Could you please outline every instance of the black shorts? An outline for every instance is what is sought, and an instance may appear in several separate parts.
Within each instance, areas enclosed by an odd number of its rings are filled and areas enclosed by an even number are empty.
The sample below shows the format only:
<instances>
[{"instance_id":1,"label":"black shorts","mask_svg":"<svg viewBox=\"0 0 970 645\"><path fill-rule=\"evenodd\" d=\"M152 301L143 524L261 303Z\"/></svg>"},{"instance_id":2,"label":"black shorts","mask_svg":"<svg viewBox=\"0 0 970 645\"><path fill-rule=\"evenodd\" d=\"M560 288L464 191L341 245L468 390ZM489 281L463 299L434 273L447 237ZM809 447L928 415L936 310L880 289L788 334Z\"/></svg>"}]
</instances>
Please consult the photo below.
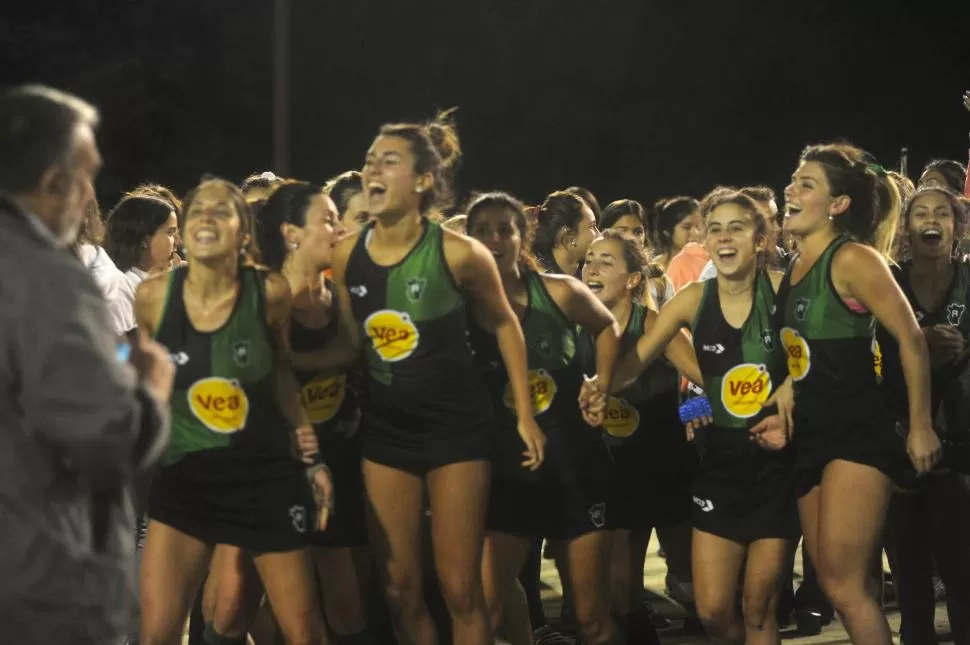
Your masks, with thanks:
<instances>
[{"instance_id":1,"label":"black shorts","mask_svg":"<svg viewBox=\"0 0 970 645\"><path fill-rule=\"evenodd\" d=\"M598 495L590 491L583 494L575 494L537 480L503 478L493 480L486 518L486 531L506 534L527 539L571 540L593 532L612 529L608 522L612 505L607 492Z\"/></svg>"},{"instance_id":2,"label":"black shorts","mask_svg":"<svg viewBox=\"0 0 970 645\"><path fill-rule=\"evenodd\" d=\"M490 406L484 412L472 414L466 419L456 419L449 424L440 419L421 419L402 410L393 416L384 410L379 416L364 408L361 426L361 454L366 460L422 477L435 469L452 464L490 459L492 453L494 433Z\"/></svg>"},{"instance_id":3,"label":"black shorts","mask_svg":"<svg viewBox=\"0 0 970 645\"><path fill-rule=\"evenodd\" d=\"M846 423L819 425L820 419L813 419L814 423L799 419L796 413L793 446L795 457L795 498L803 497L820 484L825 467L832 461L841 460L873 467L887 476L894 484L901 485L905 483L909 462L906 451L905 438L892 419L884 415L875 415L864 423L850 425Z\"/></svg>"},{"instance_id":4,"label":"black shorts","mask_svg":"<svg viewBox=\"0 0 970 645\"><path fill-rule=\"evenodd\" d=\"M531 538L545 538L553 540L569 540L592 532L615 529L612 518L617 492L615 467L607 449L596 430L585 425L556 428L549 426L544 463L536 473L523 472L510 476L499 470L494 475L485 528L490 531Z\"/></svg>"},{"instance_id":5,"label":"black shorts","mask_svg":"<svg viewBox=\"0 0 970 645\"><path fill-rule=\"evenodd\" d=\"M332 471L334 490L334 507L328 521L327 529L322 532L314 532L310 537L311 545L328 548L336 548L364 546L368 544L365 517L366 499L361 466L361 456L359 434L349 437L330 433L319 438L321 453Z\"/></svg>"},{"instance_id":6,"label":"black shorts","mask_svg":"<svg viewBox=\"0 0 970 645\"><path fill-rule=\"evenodd\" d=\"M692 483L698 468L698 459L695 447L687 441L684 427L679 418L675 397L657 397L659 405L638 406L643 426L622 442L606 434L610 452L615 466L618 485L616 509L610 521L617 529L638 530L675 525L690 520L692 512Z\"/></svg>"},{"instance_id":7,"label":"black shorts","mask_svg":"<svg viewBox=\"0 0 970 645\"><path fill-rule=\"evenodd\" d=\"M800 532L789 451L776 452L766 451L749 440L746 430L721 428L710 426L697 433L701 451L701 467L693 487L693 524L695 529L743 544L769 538L796 539Z\"/></svg>"},{"instance_id":8,"label":"black shorts","mask_svg":"<svg viewBox=\"0 0 970 645\"><path fill-rule=\"evenodd\" d=\"M260 460L253 458L242 460L231 454L231 449L214 449L189 454L174 464L158 468L151 486L148 505L148 518L172 527L207 544L226 544L257 553L293 551L307 546L309 534L316 525L315 505L303 466L295 461L278 460L261 467Z\"/></svg>"}]
</instances>

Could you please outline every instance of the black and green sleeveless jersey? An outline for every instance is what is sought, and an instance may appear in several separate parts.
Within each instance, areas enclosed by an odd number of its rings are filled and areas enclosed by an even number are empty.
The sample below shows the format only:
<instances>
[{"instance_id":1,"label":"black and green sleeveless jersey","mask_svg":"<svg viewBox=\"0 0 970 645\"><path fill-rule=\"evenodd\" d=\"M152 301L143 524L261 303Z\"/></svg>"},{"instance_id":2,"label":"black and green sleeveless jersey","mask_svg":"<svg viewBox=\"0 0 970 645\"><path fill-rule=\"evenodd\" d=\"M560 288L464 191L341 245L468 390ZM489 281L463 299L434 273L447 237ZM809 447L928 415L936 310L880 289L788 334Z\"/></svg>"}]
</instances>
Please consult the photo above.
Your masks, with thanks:
<instances>
[{"instance_id":1,"label":"black and green sleeveless jersey","mask_svg":"<svg viewBox=\"0 0 970 645\"><path fill-rule=\"evenodd\" d=\"M536 421L546 434L551 445L565 445L561 435L585 434L598 441L598 435L589 426L573 431L580 424L584 424L578 405L578 396L583 380L583 372L576 355L576 333L572 325L548 292L540 274L529 271L525 276L529 304L521 322L527 348L530 392ZM494 468L496 476L531 476L521 465L524 447L517 431L517 419L507 374L495 335L483 329L472 321L470 335L477 365L483 374L492 400L497 429Z\"/></svg>"},{"instance_id":2,"label":"black and green sleeveless jersey","mask_svg":"<svg viewBox=\"0 0 970 645\"><path fill-rule=\"evenodd\" d=\"M318 435L322 438L329 433L344 433L353 425L348 423L354 415L357 405L356 398L348 382L349 375L347 370L324 372L296 370L296 375L301 391L301 402ZM337 336L339 321L336 308L338 304L332 283L326 281L324 287L331 292L334 307L328 323L325 327L317 329L305 327L295 319L291 319L290 338L292 352L309 352L322 349Z\"/></svg>"},{"instance_id":3,"label":"black and green sleeveless jersey","mask_svg":"<svg viewBox=\"0 0 970 645\"><path fill-rule=\"evenodd\" d=\"M713 414L715 430L740 430L739 436L743 442L750 443L747 430L764 416L763 405L773 390L785 380L785 355L777 340L772 317L774 311L775 295L767 272L759 271L756 276L752 297L751 311L740 329L733 327L725 320L721 306L717 279L704 282L702 299L692 326L693 343Z\"/></svg>"},{"instance_id":4,"label":"black and green sleeveless jersey","mask_svg":"<svg viewBox=\"0 0 970 645\"><path fill-rule=\"evenodd\" d=\"M966 344L970 347L970 315L966 314L970 302L970 262L954 260L953 264L954 272L945 297L939 307L933 311L928 310L920 304L911 285L910 277L911 263L907 262L892 267L893 275L910 304L921 328L944 325L958 328ZM962 375L970 368L966 357L959 361L932 369L932 410L935 416L946 399L947 425L957 416L964 418L970 417L970 406L961 404L967 397L960 385ZM886 384L893 393L890 399L896 406L897 419L908 422L908 400L900 362L898 345L890 333L880 324L877 329L877 336L883 360L883 372ZM958 424L962 427L969 427L964 420ZM957 414L966 406L967 412Z\"/></svg>"},{"instance_id":5,"label":"black and green sleeveless jersey","mask_svg":"<svg viewBox=\"0 0 970 645\"><path fill-rule=\"evenodd\" d=\"M652 363L631 386L609 397L603 428L610 444L625 442L643 427L651 424L652 418L656 416L656 405L663 405L675 409L678 403L679 376L677 370L660 358ZM633 352L638 341L643 335L644 324L648 315L648 310L644 305L635 303L620 341L620 357ZM580 362L586 374L596 374L596 339L584 330L580 330L578 344ZM673 427L678 441L683 441L683 429L679 422ZM650 428L650 432L670 429Z\"/></svg>"},{"instance_id":6,"label":"black and green sleeveless jersey","mask_svg":"<svg viewBox=\"0 0 970 645\"><path fill-rule=\"evenodd\" d=\"M352 313L361 330L368 374L367 403L362 409L366 425L371 429L394 431L398 426L415 424L465 427L483 422L478 412L489 413L488 398L473 360L467 337L466 305L445 260L442 228L435 222L422 218L423 232L414 247L400 262L391 266L380 266L371 259L367 248L374 226L373 222L362 231L348 261L345 275Z\"/></svg>"},{"instance_id":7,"label":"black and green sleeveless jersey","mask_svg":"<svg viewBox=\"0 0 970 645\"><path fill-rule=\"evenodd\" d=\"M162 460L162 466L172 465L189 454L210 450L212 454L272 468L274 463L291 470L294 462L290 454L290 425L283 416L276 397L275 366L276 348L266 322L263 281L265 274L252 268L241 268L239 274L240 287L234 308L225 324L214 332L198 332L187 317L183 296L188 268L182 267L171 271L163 316L154 338L168 349L177 369L171 404L171 440Z\"/></svg>"},{"instance_id":8,"label":"black and green sleeveless jersey","mask_svg":"<svg viewBox=\"0 0 970 645\"><path fill-rule=\"evenodd\" d=\"M921 327L937 325L946 325L957 328L965 340L970 339L970 315L966 315L967 308L970 303L970 261L964 260L953 261L954 274L942 305L936 311L930 311L922 307L915 295L910 282L911 261L892 267L893 274L911 305L917 320Z\"/></svg>"},{"instance_id":9,"label":"black and green sleeveless jersey","mask_svg":"<svg viewBox=\"0 0 970 645\"><path fill-rule=\"evenodd\" d=\"M779 339L786 353L788 371L793 380L795 396L795 424L811 428L853 425L859 422L870 423L875 414L886 409L885 390L882 386L882 361L875 335L874 319L871 313L852 310L837 293L832 283L831 266L834 254L851 239L843 235L833 241L798 284L791 284L791 268L787 272L778 293Z\"/></svg>"}]
</instances>

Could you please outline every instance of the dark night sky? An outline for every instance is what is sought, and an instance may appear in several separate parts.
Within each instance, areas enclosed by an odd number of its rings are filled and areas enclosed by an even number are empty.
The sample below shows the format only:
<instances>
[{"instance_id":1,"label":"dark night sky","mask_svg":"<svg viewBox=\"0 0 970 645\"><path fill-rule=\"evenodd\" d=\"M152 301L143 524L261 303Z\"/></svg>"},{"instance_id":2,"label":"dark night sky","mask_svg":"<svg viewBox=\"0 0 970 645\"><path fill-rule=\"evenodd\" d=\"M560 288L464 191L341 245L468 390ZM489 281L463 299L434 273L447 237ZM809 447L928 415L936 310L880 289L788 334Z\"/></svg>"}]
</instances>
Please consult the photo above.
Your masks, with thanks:
<instances>
[{"instance_id":1,"label":"dark night sky","mask_svg":"<svg viewBox=\"0 0 970 645\"><path fill-rule=\"evenodd\" d=\"M460 178L463 189L505 188L530 201L567 184L588 185L604 203L623 196L646 200L681 192L699 195L717 183L768 183L781 189L804 143L845 137L875 153L887 167L896 165L900 146L909 145L912 168L941 155L966 161L970 120L959 98L970 85L970 2L949 0L891 1L825 0L742 2L625 0L291 0L291 176L318 182L359 164L380 122L430 116L434 109L460 105L459 121L466 157ZM139 180L159 181L184 191L206 171L235 180L272 166L272 0L63 0L19 4L0 13L0 84L39 81L70 89L100 106L105 121L99 137L107 164L97 187L106 206Z\"/></svg>"}]
</instances>

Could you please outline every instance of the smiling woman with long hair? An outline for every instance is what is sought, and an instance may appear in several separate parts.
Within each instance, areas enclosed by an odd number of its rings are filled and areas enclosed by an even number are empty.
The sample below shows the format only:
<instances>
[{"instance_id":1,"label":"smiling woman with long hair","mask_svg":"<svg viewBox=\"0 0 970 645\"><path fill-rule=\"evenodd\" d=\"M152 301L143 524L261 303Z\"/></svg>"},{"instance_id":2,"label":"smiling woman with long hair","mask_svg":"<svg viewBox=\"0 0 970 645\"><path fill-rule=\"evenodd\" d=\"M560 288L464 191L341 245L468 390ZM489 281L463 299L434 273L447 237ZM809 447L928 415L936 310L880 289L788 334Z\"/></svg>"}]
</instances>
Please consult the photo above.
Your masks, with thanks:
<instances>
[{"instance_id":1,"label":"smiling woman with long hair","mask_svg":"<svg viewBox=\"0 0 970 645\"><path fill-rule=\"evenodd\" d=\"M806 147L785 193L786 231L798 238L798 248L778 293L779 339L787 354L789 376L776 398L783 419L791 424L795 460L796 490L805 546L818 572L820 585L840 615L853 644L887 645L892 641L888 624L870 587L868 574L880 543L893 482L902 482L907 454L918 473L930 472L939 459L941 447L930 417L930 362L926 344L913 312L882 255L874 248L881 223L893 217L887 191L896 191L889 178L862 150L845 144L826 144ZM897 434L894 410L883 382L882 357L873 334L877 321L898 343L908 402L908 428L905 441Z\"/></svg>"},{"instance_id":2,"label":"smiling woman with long hair","mask_svg":"<svg viewBox=\"0 0 970 645\"><path fill-rule=\"evenodd\" d=\"M782 276L765 271L765 255L774 250L767 215L753 199L734 189L712 190L700 207L706 222L706 249L716 264L717 278L688 285L668 303L617 370L616 382L627 383L656 358L683 327L689 327L711 409L710 425L691 424L689 431L695 434L701 459L700 471L693 485L694 525L692 553L695 600L699 617L715 643L780 643L776 611L784 571L798 528L794 501L790 451L782 449L788 441L775 414L765 407L772 393L785 379L785 357L773 325L775 289ZM743 569L743 621L737 618L736 596ZM752 442L750 432L759 423L772 423L770 431L758 436L758 443Z\"/></svg>"},{"instance_id":3,"label":"smiling woman with long hair","mask_svg":"<svg viewBox=\"0 0 970 645\"><path fill-rule=\"evenodd\" d=\"M600 353L591 370L604 388L608 388L619 344L619 331L610 313L581 282L572 277L538 273L530 251L531 232L522 204L505 193L490 193L478 197L468 208L468 234L483 243L496 259L506 296L522 322L528 351L533 409L549 441L547 465L535 474L521 468L521 443L515 431L517 420L508 395L509 379L499 359L496 337L481 313L473 310L470 339L490 391L497 421L496 449L493 461L494 478L486 524L484 576L488 605L495 627L508 615L509 638L515 645L532 643L525 597L516 580L535 540L545 538L555 542L569 562L568 574L584 639L592 645L615 642L616 628L610 612L608 588L610 537L606 522L614 511L613 465L598 435L586 427L577 399L584 380L577 350L577 326L588 331Z\"/></svg>"},{"instance_id":4,"label":"smiling woman with long hair","mask_svg":"<svg viewBox=\"0 0 970 645\"><path fill-rule=\"evenodd\" d=\"M678 415L679 393L678 368L692 380L700 382L699 369L689 340L683 335L672 342L667 352L672 365L656 361L631 385L610 399L603 433L619 480L618 503L611 516L614 530L611 568L613 609L632 642L654 642L653 617L643 598L643 567L652 531L655 527L667 561L668 583L691 580L691 484L697 471L697 456L693 445L688 442ZM622 330L620 356L628 354L656 320L658 310L647 292L651 268L641 241L611 228L590 244L583 270L583 281L610 310ZM588 333L580 333L578 350L587 372L595 368L596 346ZM607 226L612 204L605 211L603 223Z\"/></svg>"},{"instance_id":5,"label":"smiling woman with long hair","mask_svg":"<svg viewBox=\"0 0 970 645\"><path fill-rule=\"evenodd\" d=\"M970 315L965 314L970 302L970 262L959 256L959 243L967 231L967 215L958 197L943 185L930 183L919 189L908 200L901 219L910 257L892 270L915 313L930 350L933 417L941 436L955 442L970 442L970 393L966 388L966 375L970 369L970 356L966 350L970 336ZM909 643L935 643L935 597L933 587L934 559L945 588L951 631L957 644L970 642L970 621L965 610L970 604L970 489L966 475L941 468L911 482L911 489L894 493L889 512L889 545L896 596L902 618L901 635ZM890 334L880 328L879 341L883 353L886 382L898 393L893 399L903 404L906 400L898 351ZM900 404L896 417L905 422L907 407Z\"/></svg>"},{"instance_id":6,"label":"smiling woman with long hair","mask_svg":"<svg viewBox=\"0 0 970 645\"><path fill-rule=\"evenodd\" d=\"M180 642L187 614L205 575L215 545L236 546L251 554L277 619L288 642L325 643L307 546L307 533L325 524L333 495L329 475L314 445L303 450L304 467L292 455L297 432L312 433L289 361L290 288L282 278L254 268L247 260L247 249L253 242L252 216L238 187L222 180L206 179L186 197L182 231L189 256L188 265L146 280L139 288L134 305L140 328L166 346L178 368L171 404L173 436L153 481L148 503L149 526L141 563L141 643L172 645ZM318 513L314 513L309 479L317 496ZM214 631L208 639L223 637Z\"/></svg>"}]
</instances>

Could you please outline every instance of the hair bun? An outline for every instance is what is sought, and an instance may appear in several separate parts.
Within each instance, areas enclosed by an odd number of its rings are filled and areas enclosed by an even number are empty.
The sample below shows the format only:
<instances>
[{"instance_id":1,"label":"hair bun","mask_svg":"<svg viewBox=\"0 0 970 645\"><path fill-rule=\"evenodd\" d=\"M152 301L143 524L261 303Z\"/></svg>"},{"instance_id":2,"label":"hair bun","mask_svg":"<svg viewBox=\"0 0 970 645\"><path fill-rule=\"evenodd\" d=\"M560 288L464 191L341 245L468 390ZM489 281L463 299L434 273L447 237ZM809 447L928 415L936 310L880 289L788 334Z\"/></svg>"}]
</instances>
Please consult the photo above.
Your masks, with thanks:
<instances>
[{"instance_id":1,"label":"hair bun","mask_svg":"<svg viewBox=\"0 0 970 645\"><path fill-rule=\"evenodd\" d=\"M450 175L454 175L460 164L462 153L454 117L458 109L456 106L447 110L440 111L433 120L429 121L425 126L428 136L435 148L441 160L443 170Z\"/></svg>"}]
</instances>

